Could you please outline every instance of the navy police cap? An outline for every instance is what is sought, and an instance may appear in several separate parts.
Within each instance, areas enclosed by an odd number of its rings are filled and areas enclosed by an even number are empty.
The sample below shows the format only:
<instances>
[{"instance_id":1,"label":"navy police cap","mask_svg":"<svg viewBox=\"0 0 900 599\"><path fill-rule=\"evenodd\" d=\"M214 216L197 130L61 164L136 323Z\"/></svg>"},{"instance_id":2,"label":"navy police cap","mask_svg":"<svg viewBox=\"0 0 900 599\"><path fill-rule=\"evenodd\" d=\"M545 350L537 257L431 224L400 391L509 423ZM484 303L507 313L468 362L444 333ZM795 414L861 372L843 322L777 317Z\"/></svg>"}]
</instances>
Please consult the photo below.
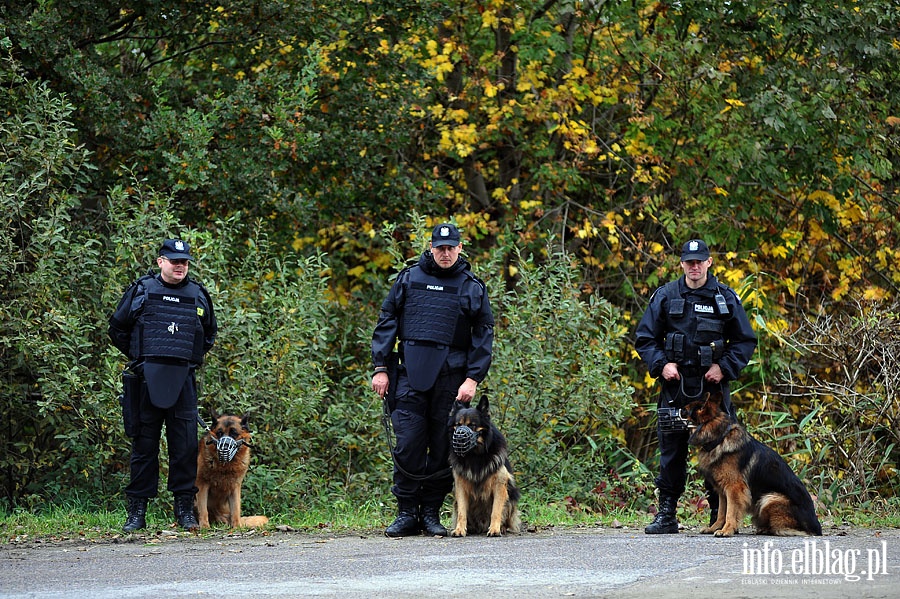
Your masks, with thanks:
<instances>
[{"instance_id":1,"label":"navy police cap","mask_svg":"<svg viewBox=\"0 0 900 599\"><path fill-rule=\"evenodd\" d=\"M434 228L433 230L431 242L433 247L446 246L457 246L460 242L460 233L456 226L450 223L441 223Z\"/></svg>"},{"instance_id":2,"label":"navy police cap","mask_svg":"<svg viewBox=\"0 0 900 599\"><path fill-rule=\"evenodd\" d=\"M188 242L177 239L166 239L159 250L159 255L171 260L185 259L189 260L193 260L189 252L190 248Z\"/></svg>"},{"instance_id":3,"label":"navy police cap","mask_svg":"<svg viewBox=\"0 0 900 599\"><path fill-rule=\"evenodd\" d=\"M708 259L710 256L710 252L708 247L704 241L698 239L694 239L685 243L682 249L681 257L681 261L685 262L695 260L703 261Z\"/></svg>"}]
</instances>

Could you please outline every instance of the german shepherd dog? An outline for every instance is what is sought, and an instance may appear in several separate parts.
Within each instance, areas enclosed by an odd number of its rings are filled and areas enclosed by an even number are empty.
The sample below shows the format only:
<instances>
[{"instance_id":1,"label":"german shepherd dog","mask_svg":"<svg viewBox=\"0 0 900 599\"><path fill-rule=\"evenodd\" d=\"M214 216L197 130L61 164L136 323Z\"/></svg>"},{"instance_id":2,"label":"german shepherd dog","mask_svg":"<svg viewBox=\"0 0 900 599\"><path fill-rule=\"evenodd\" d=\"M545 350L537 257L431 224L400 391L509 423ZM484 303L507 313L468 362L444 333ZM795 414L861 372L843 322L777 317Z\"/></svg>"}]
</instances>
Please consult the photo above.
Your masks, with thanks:
<instances>
[{"instance_id":1,"label":"german shepherd dog","mask_svg":"<svg viewBox=\"0 0 900 599\"><path fill-rule=\"evenodd\" d=\"M737 533L746 515L750 513L757 534L782 536L821 535L822 531L810 494L797 476L776 452L751 436L741 424L724 409L722 391L706 393L705 398L687 404L682 412L692 428L688 443L699 448L698 465L709 486L717 491L719 498L719 510L717 520L711 525L700 530L702 534L713 534L717 537L730 537Z\"/></svg>"},{"instance_id":2,"label":"german shepherd dog","mask_svg":"<svg viewBox=\"0 0 900 599\"><path fill-rule=\"evenodd\" d=\"M520 528L518 505L520 494L513 477L505 438L491 421L487 396L483 394L476 409L456 400L451 410L448 425L451 442L451 450L449 458L454 480L454 500L451 533L453 537L464 537L468 534L485 534L492 537L500 536L504 532L518 533Z\"/></svg>"},{"instance_id":3,"label":"german shepherd dog","mask_svg":"<svg viewBox=\"0 0 900 599\"><path fill-rule=\"evenodd\" d=\"M209 528L210 522L227 524L232 527L263 527L269 520L266 516L241 517L241 487L248 470L250 461L250 443L251 435L248 427L249 413L239 417L235 415L218 415L212 412L213 422L208 432L201 438L198 456L196 485L198 490L195 500L195 508L201 528Z\"/></svg>"}]
</instances>

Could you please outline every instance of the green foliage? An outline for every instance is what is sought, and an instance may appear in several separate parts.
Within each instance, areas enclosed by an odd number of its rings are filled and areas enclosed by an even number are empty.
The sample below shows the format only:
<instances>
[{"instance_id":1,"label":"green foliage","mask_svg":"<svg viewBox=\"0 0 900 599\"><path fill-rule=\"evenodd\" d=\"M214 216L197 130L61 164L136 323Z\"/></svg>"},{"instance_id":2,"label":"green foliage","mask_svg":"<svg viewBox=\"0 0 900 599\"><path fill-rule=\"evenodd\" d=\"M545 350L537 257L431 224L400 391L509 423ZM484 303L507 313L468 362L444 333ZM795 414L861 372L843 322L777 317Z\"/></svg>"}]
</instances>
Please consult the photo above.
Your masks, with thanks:
<instances>
[{"instance_id":1,"label":"green foliage","mask_svg":"<svg viewBox=\"0 0 900 599\"><path fill-rule=\"evenodd\" d=\"M116 401L123 358L105 343L105 320L125 285L144 272L162 237L178 235L190 241L197 260L191 273L210 289L221 327L217 343L201 372L202 412L250 412L254 439L253 467L244 496L248 513L264 509L286 512L301 505L344 499L385 496L391 467L379 423L380 404L367 388L369 367L368 340L376 314L376 303L362 304L349 311L328 298L324 255L284 258L272 254L263 220L245 221L240 215L199 230L178 227L170 199L136 182L111 190L107 205L112 228L105 244L82 240L80 233L64 228L50 238L54 250L30 275L47 293L33 298L35 306L47 306L43 321L23 331L16 341L30 352L21 359L28 364L48 364L34 377L34 396L42 424L53 429L51 444L31 429L15 430L9 444L25 449L29 458L5 463L7 499L11 504L64 501L75 492L96 497L101 505L116 501L127 478L127 441L122 435ZM498 336L494 372L488 384L500 425L506 428L524 484L554 495L588 496L593 485L592 470L618 467L605 459L620 442L610 434L629 405L628 389L616 381L616 360L610 356L615 319L608 303L579 300L573 266L562 256L538 264L522 258L516 290L505 291L501 263L516 249L511 235L484 257L491 287L497 289ZM69 282L64 260L76 245L94 256L81 262L84 284L62 291ZM89 303L83 292L103 301ZM113 268L99 260L107 255Z\"/></svg>"},{"instance_id":2,"label":"green foliage","mask_svg":"<svg viewBox=\"0 0 900 599\"><path fill-rule=\"evenodd\" d=\"M0 102L8 112L0 123L0 145L7 153L0 166L0 249L5 257L0 268L0 414L4 446L0 456L2 494L9 499L39 492L41 473L53 468L58 474L48 484L55 490L70 488L83 476L79 462L67 459L73 450L71 439L80 436L88 446L93 443L90 460L94 466L108 460L112 452L104 425L86 426L77 419L101 409L95 392L102 386L90 354L97 345L97 319L91 309L104 279L99 274L101 246L77 196L88 176L87 152L72 141L74 130L69 119L73 107L41 83L25 81L12 61L2 60L4 84L0 89Z\"/></svg>"},{"instance_id":3,"label":"green foliage","mask_svg":"<svg viewBox=\"0 0 900 599\"><path fill-rule=\"evenodd\" d=\"M776 388L786 397L789 393L793 400L784 407L784 413L775 422L789 422L789 433L775 437L782 447L787 447L808 470L822 501L834 506L849 504L868 506L899 496L896 478L900 440L896 423L900 417L900 406L897 401L900 390L900 315L898 303L861 305L855 315L831 315L824 313L809 316L793 338L797 363L790 379L784 377L776 382Z\"/></svg>"},{"instance_id":4,"label":"green foliage","mask_svg":"<svg viewBox=\"0 0 900 599\"><path fill-rule=\"evenodd\" d=\"M525 256L516 248L513 234L498 236L498 246L482 269L492 275L486 278L489 290L497 290L491 300L497 322L494 360L489 379L489 393L497 422L510 442L512 462L519 472L524 489L543 489L558 497L569 495L583 503L602 477L631 464L623 449L624 435L619 425L631 409L631 389L619 376L620 365L615 352L620 322L611 305L594 295L582 299L577 267L568 256L549 254L540 262L532 256ZM504 292L506 284L503 265L510 256L517 269L511 289Z\"/></svg>"},{"instance_id":5,"label":"green foliage","mask_svg":"<svg viewBox=\"0 0 900 599\"><path fill-rule=\"evenodd\" d=\"M898 492L890 482L897 464L893 390L876 376L857 376L842 391L838 365L854 357L851 350L823 366L817 350L795 354L791 337L811 310L856 324L872 302L891 301L900 293L898 194L897 3L654 2L606 3L523 1L512 3L227 1L213 4L158 0L126 6L105 0L0 4L0 150L0 358L0 423L5 431L0 480L7 501L33 506L76 488L99 498L115 497L126 475L127 452L115 404L122 358L106 345L105 319L125 285L150 267L161 237L184 235L200 252L192 273L214 290L224 329L203 373L204 408L252 410L259 446L247 497L250 506L386 494L390 466L378 426L380 407L368 388L368 337L393 266L421 252L426 221L453 217L467 229L475 269L486 274L498 313L497 362L487 386L518 447L521 478L551 501L566 494L574 504L604 511L645 498L654 464L653 432L643 408L653 392L628 337L652 290L678 273L675 250L686 237L702 236L715 248L715 275L740 291L762 337L757 357L739 381L738 404L759 419L802 469L817 473L821 496L861 503ZM387 242L375 230L411 211L435 216L395 226ZM811 346L852 348L832 326ZM894 332L871 329L884 346ZM869 361L860 373L887 369Z\"/></svg>"}]
</instances>

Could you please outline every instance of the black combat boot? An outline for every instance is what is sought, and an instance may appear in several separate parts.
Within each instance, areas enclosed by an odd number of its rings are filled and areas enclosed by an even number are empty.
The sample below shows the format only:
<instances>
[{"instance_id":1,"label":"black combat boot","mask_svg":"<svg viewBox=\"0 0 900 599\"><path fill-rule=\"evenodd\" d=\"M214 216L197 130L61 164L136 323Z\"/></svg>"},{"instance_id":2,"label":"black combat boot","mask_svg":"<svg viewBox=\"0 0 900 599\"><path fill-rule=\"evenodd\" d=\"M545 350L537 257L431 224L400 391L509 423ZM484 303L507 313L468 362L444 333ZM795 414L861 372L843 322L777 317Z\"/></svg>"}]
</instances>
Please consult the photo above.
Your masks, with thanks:
<instances>
[{"instance_id":1,"label":"black combat boot","mask_svg":"<svg viewBox=\"0 0 900 599\"><path fill-rule=\"evenodd\" d=\"M678 522L676 517L677 501L677 497L667 496L660 496L658 512L652 523L645 527L645 534L674 534L679 532Z\"/></svg>"},{"instance_id":2,"label":"black combat boot","mask_svg":"<svg viewBox=\"0 0 900 599\"><path fill-rule=\"evenodd\" d=\"M448 533L447 529L441 524L440 515L441 504L436 505L425 505L421 507L421 529L429 536L436 536L445 537Z\"/></svg>"},{"instance_id":3,"label":"black combat boot","mask_svg":"<svg viewBox=\"0 0 900 599\"><path fill-rule=\"evenodd\" d=\"M193 508L194 499L193 495L179 495L174 498L174 511L178 524L186 530L193 531L199 529L199 523L194 513Z\"/></svg>"},{"instance_id":4,"label":"black combat boot","mask_svg":"<svg viewBox=\"0 0 900 599\"><path fill-rule=\"evenodd\" d=\"M416 503L405 500L399 501L398 515L392 524L386 528L385 535L389 537L400 537L416 535L420 534L420 527L418 511L418 507Z\"/></svg>"},{"instance_id":5,"label":"black combat boot","mask_svg":"<svg viewBox=\"0 0 900 599\"><path fill-rule=\"evenodd\" d=\"M127 518L122 529L127 534L146 527L146 515L148 502L147 498L129 496L127 499Z\"/></svg>"}]
</instances>

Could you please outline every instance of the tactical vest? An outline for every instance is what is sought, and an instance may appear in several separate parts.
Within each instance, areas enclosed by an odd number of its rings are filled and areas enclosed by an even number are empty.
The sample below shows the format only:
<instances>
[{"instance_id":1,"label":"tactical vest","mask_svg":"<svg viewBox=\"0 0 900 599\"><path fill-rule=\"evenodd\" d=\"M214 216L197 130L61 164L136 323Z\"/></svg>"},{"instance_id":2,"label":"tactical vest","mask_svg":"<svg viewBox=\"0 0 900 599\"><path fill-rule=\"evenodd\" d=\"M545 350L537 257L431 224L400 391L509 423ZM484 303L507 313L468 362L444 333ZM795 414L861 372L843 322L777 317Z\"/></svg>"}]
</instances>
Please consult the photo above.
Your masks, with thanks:
<instances>
[{"instance_id":1,"label":"tactical vest","mask_svg":"<svg viewBox=\"0 0 900 599\"><path fill-rule=\"evenodd\" d=\"M692 294L708 299L708 303L696 302L692 305L686 305L687 301L679 294L679 280L666 283L664 290L668 306L668 331L665 341L665 351L667 360L677 363L681 366L707 368L724 354L725 346L724 332L725 321L732 316L723 294L727 289L718 284L714 295L707 290L691 290Z\"/></svg>"},{"instance_id":2,"label":"tactical vest","mask_svg":"<svg viewBox=\"0 0 900 599\"><path fill-rule=\"evenodd\" d=\"M140 280L146 292L142 311L137 321L136 334L132 335L132 354L147 358L163 358L178 359L200 364L203 360L204 333L200 318L203 307L198 300L202 290L199 285L192 282L177 288L166 287L154 275Z\"/></svg>"},{"instance_id":3,"label":"tactical vest","mask_svg":"<svg viewBox=\"0 0 900 599\"><path fill-rule=\"evenodd\" d=\"M400 330L400 339L404 341L415 341L466 349L470 341L470 326L467 317L461 312L460 305L463 284L470 275L464 270L451 276L440 278L429 274L419 267L414 267L409 270L409 278Z\"/></svg>"}]
</instances>

